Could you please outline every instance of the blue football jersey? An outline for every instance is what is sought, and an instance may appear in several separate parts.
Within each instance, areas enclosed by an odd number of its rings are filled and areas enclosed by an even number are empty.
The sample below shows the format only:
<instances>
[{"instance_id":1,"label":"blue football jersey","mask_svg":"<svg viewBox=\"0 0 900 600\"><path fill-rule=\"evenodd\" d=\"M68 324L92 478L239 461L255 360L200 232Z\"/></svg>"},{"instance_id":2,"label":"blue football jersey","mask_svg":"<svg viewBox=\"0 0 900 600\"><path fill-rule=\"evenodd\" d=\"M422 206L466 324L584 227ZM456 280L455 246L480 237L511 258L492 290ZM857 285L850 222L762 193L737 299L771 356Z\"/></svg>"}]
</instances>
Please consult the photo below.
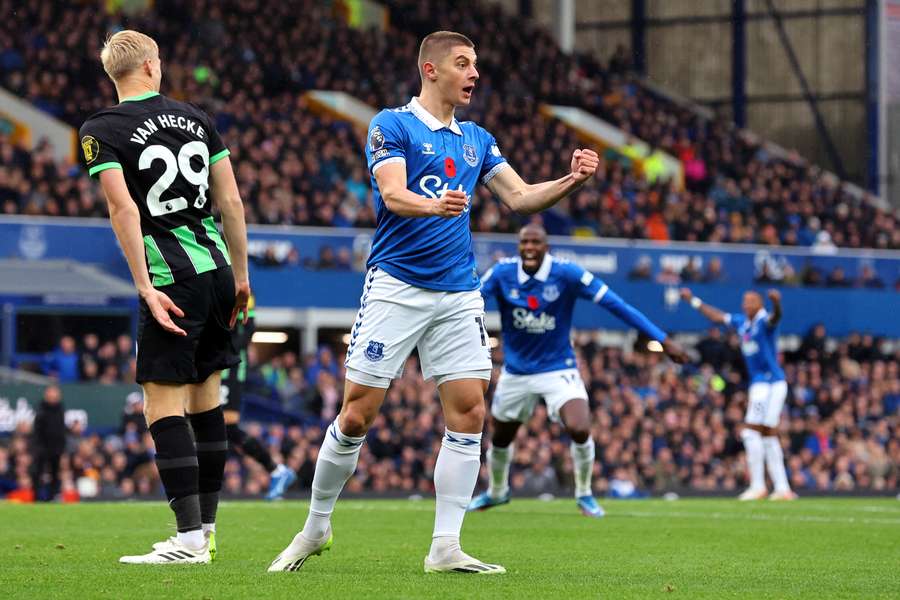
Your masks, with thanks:
<instances>
[{"instance_id":1,"label":"blue football jersey","mask_svg":"<svg viewBox=\"0 0 900 600\"><path fill-rule=\"evenodd\" d=\"M500 312L506 369L510 374L525 375L576 367L575 354L570 340L574 303L579 298L589 300L602 306L627 323L654 339L664 341L666 334L616 294L601 280L577 265L564 260L556 259L548 253L538 271L532 277L524 271L518 258L504 259L483 275L481 292L485 299L495 298Z\"/></svg>"},{"instance_id":2,"label":"blue football jersey","mask_svg":"<svg viewBox=\"0 0 900 600\"><path fill-rule=\"evenodd\" d=\"M785 379L785 375L778 362L777 355L777 327L770 326L768 321L769 315L765 309L761 309L752 320L748 320L744 314L738 313L726 315L726 322L737 331L741 340L741 348L749 374L752 383L781 381Z\"/></svg>"},{"instance_id":3,"label":"blue football jersey","mask_svg":"<svg viewBox=\"0 0 900 600\"><path fill-rule=\"evenodd\" d=\"M448 128L413 98L407 106L380 111L370 123L366 152L374 196L376 215L376 229L368 266L377 266L402 281L421 288L442 291L478 290L479 284L472 247L469 212L472 199L477 183L486 183L507 165L492 135L474 123L453 121ZM469 204L461 215L455 218L431 217L417 218L403 217L387 210L375 178L375 173L382 166L391 163L406 163L407 189L428 198L437 198L448 189L463 191L467 196Z\"/></svg>"}]
</instances>

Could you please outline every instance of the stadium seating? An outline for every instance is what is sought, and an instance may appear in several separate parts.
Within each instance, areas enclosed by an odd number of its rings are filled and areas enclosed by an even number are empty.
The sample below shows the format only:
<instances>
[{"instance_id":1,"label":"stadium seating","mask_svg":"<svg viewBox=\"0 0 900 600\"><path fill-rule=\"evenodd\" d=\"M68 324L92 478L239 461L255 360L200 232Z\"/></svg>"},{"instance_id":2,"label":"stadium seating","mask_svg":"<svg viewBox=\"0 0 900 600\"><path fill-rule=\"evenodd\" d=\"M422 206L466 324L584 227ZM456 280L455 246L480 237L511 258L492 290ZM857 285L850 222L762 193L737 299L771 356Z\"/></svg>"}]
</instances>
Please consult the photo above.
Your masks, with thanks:
<instances>
[{"instance_id":1,"label":"stadium seating","mask_svg":"<svg viewBox=\"0 0 900 600\"><path fill-rule=\"evenodd\" d=\"M773 157L759 141L726 123L707 120L644 87L620 64L608 68L589 57L564 55L549 36L518 19L472 2L464 12L432 0L388 0L394 26L387 34L353 29L315 0L278 3L258 12L252 3L158 0L149 13L131 19L66 3L32 3L12 10L9 0L1 0L0 45L0 85L75 127L94 111L115 102L115 92L96 59L104 32L127 26L145 30L159 39L164 65L164 92L197 101L212 114L231 149L249 223L371 228L375 218L362 149L366 132L314 110L302 94L311 89L343 90L375 107L403 105L418 89L413 60L418 41L434 21L468 33L478 45L482 78L472 107L463 114L495 133L507 158L528 180L546 179L566 172L570 150L579 143L568 126L540 115L541 102L579 106L691 164L685 187L642 179L628 159L611 151L604 154L600 177L544 218L550 231L612 237L833 247L900 248L899 220L799 158ZM736 491L745 484L740 442L734 433L746 401L738 339L713 333L699 343L702 364L682 376L653 356L600 347L584 332L577 343L595 417L599 455L596 492L607 493L614 480L631 482L642 490ZM785 431L792 485L799 490L886 490L900 484L900 351L884 351L873 339L854 334L830 350L821 336L809 335L798 351L785 354L790 393ZM349 487L352 492L394 490L428 492L443 427L434 388L409 367L389 392ZM299 474L299 488L309 488L321 425L333 419L342 392L341 348L331 348L336 360L287 353L259 365L251 356L250 381L259 396L314 425L248 426ZM102 218L107 212L99 191L78 165L55 163L46 145L29 152L0 132L0 213ZM148 435L128 403L121 430L104 436L73 425L63 468L64 489L73 491L82 477L95 479L104 498L160 494ZM572 485L567 442L539 409L518 443L511 481L514 492L561 491ZM90 335L78 340L77 370L68 351L58 350L34 367L48 375L104 384L134 381L130 339L101 341ZM0 441L0 489L29 488L29 428L23 423L10 439ZM523 222L481 189L471 218L476 231L512 232ZM266 487L268 475L251 461L234 456L225 470L228 493L256 495ZM698 274L671 272L672 285ZM194 23L189 29L167 16L178 14ZM335 262L322 258L313 268L330 269ZM763 270L757 280L771 284L773 275ZM834 272L825 285L843 286Z\"/></svg>"},{"instance_id":2,"label":"stadium seating","mask_svg":"<svg viewBox=\"0 0 900 600\"><path fill-rule=\"evenodd\" d=\"M681 376L655 356L598 347L588 332L576 335L583 377L590 393L599 455L594 482L597 493L606 495L613 480L629 481L644 491L735 492L745 486L741 442L733 432L742 418L746 392L741 383L743 366L737 337L711 333L699 343L701 365ZM880 341L856 333L828 351L823 331L811 331L797 350L784 354L790 391L783 429L791 485L798 491L896 490L900 479L900 350L885 351ZM415 364L410 364L391 390L362 451L360 466L347 488L357 492L431 493L434 454L444 430L434 385L422 381ZM299 489L306 490L311 484L316 448L325 425L333 419L339 402L343 360L338 349L328 349L300 360L290 352L260 365L252 351L249 384L286 409L308 417L310 426L250 425L249 430L267 442L274 456L283 457L299 474ZM139 415L127 404L120 430L104 437L73 426L63 472L64 485L73 490L80 477L97 479L102 497L161 494L148 451L150 441ZM564 492L573 484L567 441L557 425L546 426L546 412L541 405L520 435L510 482L515 493ZM0 443L0 489L28 486L28 426L23 424L7 443ZM96 363L87 376L100 381L129 360L116 347L125 348L127 340L103 342L90 335L80 342L82 364ZM256 495L267 488L268 475L254 461L234 456L226 468L226 491L234 495Z\"/></svg>"},{"instance_id":3,"label":"stadium seating","mask_svg":"<svg viewBox=\"0 0 900 600\"><path fill-rule=\"evenodd\" d=\"M643 87L640 83L585 56L564 56L547 33L475 2L465 11L451 10L446 3L390 0L395 27L385 35L353 29L312 0L283 3L262 12L240 2L208 3L171 1L157 2L149 14L129 19L128 26L145 29L161 41L166 93L198 101L213 113L233 152L250 222L307 225L370 226L374 218L362 158L363 133L308 111L301 94L308 89L340 89L378 107L403 104L417 89L418 82L412 60L419 37L434 19L468 33L479 45L482 82L465 117L474 119L495 133L508 158L527 179L542 179L564 173L575 138L565 125L539 117L538 104L545 101L580 106L695 166L684 191L636 177L625 158L610 153L602 167L605 176L559 207L547 225L554 232L586 231L603 236L768 244L900 248L898 216L881 210L799 158L790 161L772 157L758 141L723 122L710 122ZM114 91L94 58L99 50L98 31L111 31L123 24L120 16L81 10L78 6L52 3L20 7L1 26L0 84L75 126L96 109L115 102ZM0 141L0 204L4 213L93 216L106 210L97 193L73 165L53 165L36 152L32 158ZM482 191L472 216L475 229L485 231L513 231L522 222ZM197 25L187 30L165 15L187 17ZM38 186L22 186L26 173ZM510 58L528 54L529 60L521 64Z\"/></svg>"}]
</instances>

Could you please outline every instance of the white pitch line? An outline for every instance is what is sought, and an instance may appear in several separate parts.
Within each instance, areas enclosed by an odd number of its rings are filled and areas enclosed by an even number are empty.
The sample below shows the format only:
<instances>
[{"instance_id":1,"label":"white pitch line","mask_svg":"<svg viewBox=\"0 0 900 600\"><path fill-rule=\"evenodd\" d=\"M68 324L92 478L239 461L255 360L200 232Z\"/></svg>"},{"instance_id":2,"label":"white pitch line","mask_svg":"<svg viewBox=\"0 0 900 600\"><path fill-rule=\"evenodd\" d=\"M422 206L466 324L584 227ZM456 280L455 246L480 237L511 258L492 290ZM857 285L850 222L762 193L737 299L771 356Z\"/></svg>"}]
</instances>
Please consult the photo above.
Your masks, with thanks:
<instances>
[{"instance_id":1,"label":"white pitch line","mask_svg":"<svg viewBox=\"0 0 900 600\"><path fill-rule=\"evenodd\" d=\"M707 512L661 511L641 511L608 509L607 518L628 517L666 519L705 519L746 521L801 522L841 524L871 524L900 525L900 518L856 517L831 517L790 513L775 515L768 514ZM349 510L371 512L434 512L433 503L425 501L410 502L403 506L395 504L381 505L377 502L366 502L357 500L338 505L337 510ZM560 509L548 507L544 510L529 508L525 509L514 506L507 506L499 510L505 513L544 515L560 515ZM292 508L283 503L268 505L275 509Z\"/></svg>"},{"instance_id":2,"label":"white pitch line","mask_svg":"<svg viewBox=\"0 0 900 600\"><path fill-rule=\"evenodd\" d=\"M617 512L607 513L607 516L623 516L647 518L697 518L721 520L737 520L787 522L806 522L840 524L851 524L855 523L868 524L877 524L900 525L900 518L851 517L839 518L814 515L791 514L775 515L764 514L714 513L656 512L630 512Z\"/></svg>"}]
</instances>

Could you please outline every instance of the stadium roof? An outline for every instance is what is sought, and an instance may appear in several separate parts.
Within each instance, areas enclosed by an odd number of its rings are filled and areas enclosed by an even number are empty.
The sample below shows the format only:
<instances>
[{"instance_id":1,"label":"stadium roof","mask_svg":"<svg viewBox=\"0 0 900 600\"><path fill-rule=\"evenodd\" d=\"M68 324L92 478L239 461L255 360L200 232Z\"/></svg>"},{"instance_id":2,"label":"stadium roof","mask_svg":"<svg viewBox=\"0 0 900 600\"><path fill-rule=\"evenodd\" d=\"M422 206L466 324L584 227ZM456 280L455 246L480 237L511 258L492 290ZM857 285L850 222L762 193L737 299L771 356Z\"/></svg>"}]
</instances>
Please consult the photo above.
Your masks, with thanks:
<instances>
[{"instance_id":1,"label":"stadium roof","mask_svg":"<svg viewBox=\"0 0 900 600\"><path fill-rule=\"evenodd\" d=\"M67 300L74 303L83 304L92 303L99 299L118 298L134 298L137 294L131 283L105 273L96 267L70 260L36 260L2 259L0 263L0 296L41 296Z\"/></svg>"}]
</instances>

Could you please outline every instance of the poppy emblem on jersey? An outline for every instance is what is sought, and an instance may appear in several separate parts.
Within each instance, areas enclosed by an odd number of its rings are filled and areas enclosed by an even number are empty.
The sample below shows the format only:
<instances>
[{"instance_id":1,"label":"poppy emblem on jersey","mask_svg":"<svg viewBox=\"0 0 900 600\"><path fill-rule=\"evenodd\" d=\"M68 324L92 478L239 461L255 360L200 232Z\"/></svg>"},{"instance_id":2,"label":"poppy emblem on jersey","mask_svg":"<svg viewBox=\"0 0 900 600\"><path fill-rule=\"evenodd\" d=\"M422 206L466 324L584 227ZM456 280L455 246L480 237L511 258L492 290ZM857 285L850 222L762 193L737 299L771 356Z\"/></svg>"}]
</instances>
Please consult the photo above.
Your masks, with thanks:
<instances>
[{"instance_id":1,"label":"poppy emblem on jersey","mask_svg":"<svg viewBox=\"0 0 900 600\"><path fill-rule=\"evenodd\" d=\"M382 149L385 143L385 138L380 128L380 126L376 126L371 132L369 142L371 151L375 152Z\"/></svg>"},{"instance_id":2,"label":"poppy emblem on jersey","mask_svg":"<svg viewBox=\"0 0 900 600\"><path fill-rule=\"evenodd\" d=\"M81 144L86 163L90 164L92 162L99 156L99 143L93 136L89 136L82 137Z\"/></svg>"},{"instance_id":3,"label":"poppy emblem on jersey","mask_svg":"<svg viewBox=\"0 0 900 600\"><path fill-rule=\"evenodd\" d=\"M474 146L467 144L463 144L463 153L464 159L466 163L473 167L477 165L478 158Z\"/></svg>"},{"instance_id":4,"label":"poppy emblem on jersey","mask_svg":"<svg viewBox=\"0 0 900 600\"><path fill-rule=\"evenodd\" d=\"M548 302L552 302L558 299L560 295L560 293L556 285L549 285L544 287L542 295L544 299Z\"/></svg>"},{"instance_id":5,"label":"poppy emblem on jersey","mask_svg":"<svg viewBox=\"0 0 900 600\"><path fill-rule=\"evenodd\" d=\"M526 299L527 304L530 310L537 310L539 307L539 301L537 297L533 295L528 295Z\"/></svg>"},{"instance_id":6,"label":"poppy emblem on jersey","mask_svg":"<svg viewBox=\"0 0 900 600\"><path fill-rule=\"evenodd\" d=\"M453 179L456 175L456 168L455 163L451 157L446 157L444 163L444 169L446 176Z\"/></svg>"},{"instance_id":7,"label":"poppy emblem on jersey","mask_svg":"<svg viewBox=\"0 0 900 600\"><path fill-rule=\"evenodd\" d=\"M375 341L370 340L367 347L365 351L365 355L368 360L374 362L380 361L383 357L384 343L380 343Z\"/></svg>"}]
</instances>

